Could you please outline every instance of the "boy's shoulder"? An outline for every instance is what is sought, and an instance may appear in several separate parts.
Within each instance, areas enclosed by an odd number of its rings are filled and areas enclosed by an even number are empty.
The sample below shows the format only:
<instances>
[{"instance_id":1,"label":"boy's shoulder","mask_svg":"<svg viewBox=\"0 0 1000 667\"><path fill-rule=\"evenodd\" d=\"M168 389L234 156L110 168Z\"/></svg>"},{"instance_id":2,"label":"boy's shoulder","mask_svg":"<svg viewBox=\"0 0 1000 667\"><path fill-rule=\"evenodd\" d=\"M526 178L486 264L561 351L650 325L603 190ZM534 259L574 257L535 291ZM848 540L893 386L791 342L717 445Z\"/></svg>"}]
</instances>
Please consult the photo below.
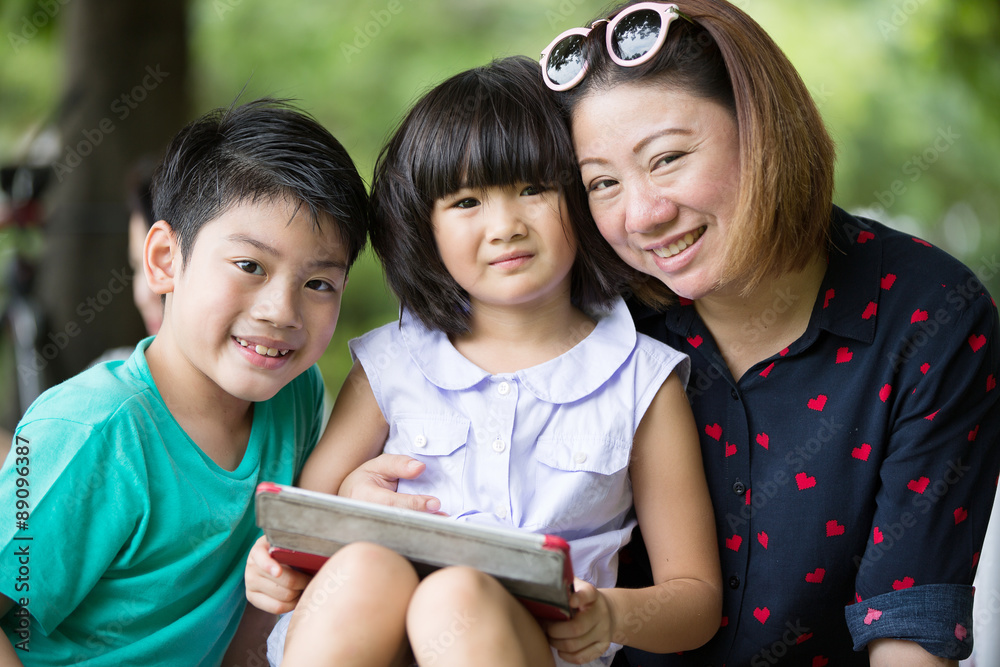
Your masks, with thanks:
<instances>
[{"instance_id":1,"label":"boy's shoulder","mask_svg":"<svg viewBox=\"0 0 1000 667\"><path fill-rule=\"evenodd\" d=\"M30 406L21 421L20 426L47 419L58 419L100 429L112 421L137 411L148 412L158 404L162 405L144 362L143 347L141 342L128 360L99 363L47 390Z\"/></svg>"}]
</instances>

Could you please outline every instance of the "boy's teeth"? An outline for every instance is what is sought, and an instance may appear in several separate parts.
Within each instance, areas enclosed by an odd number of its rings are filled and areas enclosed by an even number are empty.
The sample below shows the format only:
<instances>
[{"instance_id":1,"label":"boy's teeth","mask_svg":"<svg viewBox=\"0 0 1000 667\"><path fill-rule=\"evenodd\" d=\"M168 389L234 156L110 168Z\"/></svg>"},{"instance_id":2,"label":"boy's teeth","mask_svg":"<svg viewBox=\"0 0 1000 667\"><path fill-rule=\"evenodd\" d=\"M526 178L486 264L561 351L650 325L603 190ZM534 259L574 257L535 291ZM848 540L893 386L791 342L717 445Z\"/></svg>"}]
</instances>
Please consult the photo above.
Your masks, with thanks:
<instances>
[{"instance_id":1,"label":"boy's teeth","mask_svg":"<svg viewBox=\"0 0 1000 667\"><path fill-rule=\"evenodd\" d=\"M678 254L694 243L705 231L705 227L701 227L693 233L688 233L681 239L664 247L653 249L654 254L662 258L668 258Z\"/></svg>"},{"instance_id":2,"label":"boy's teeth","mask_svg":"<svg viewBox=\"0 0 1000 667\"><path fill-rule=\"evenodd\" d=\"M258 355L273 357L280 356L284 356L288 354L289 350L280 350L257 344L258 345L253 345L244 339L236 338L237 342L244 347L251 348L251 346Z\"/></svg>"}]
</instances>

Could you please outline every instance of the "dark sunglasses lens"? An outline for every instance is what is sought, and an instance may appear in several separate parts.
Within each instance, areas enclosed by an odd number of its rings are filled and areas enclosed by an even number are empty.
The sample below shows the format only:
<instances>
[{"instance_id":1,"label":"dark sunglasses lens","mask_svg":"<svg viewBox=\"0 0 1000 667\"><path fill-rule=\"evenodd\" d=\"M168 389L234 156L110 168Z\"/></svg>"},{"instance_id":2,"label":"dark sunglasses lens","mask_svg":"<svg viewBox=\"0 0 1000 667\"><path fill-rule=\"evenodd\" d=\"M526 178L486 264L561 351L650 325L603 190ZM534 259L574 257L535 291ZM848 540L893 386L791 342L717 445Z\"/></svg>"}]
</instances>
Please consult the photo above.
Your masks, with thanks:
<instances>
[{"instance_id":1,"label":"dark sunglasses lens","mask_svg":"<svg viewBox=\"0 0 1000 667\"><path fill-rule=\"evenodd\" d=\"M636 59L648 53L653 46L662 28L661 17L658 12L651 10L639 10L623 17L617 24L612 35L611 44L616 56L622 60L628 61Z\"/></svg>"},{"instance_id":2,"label":"dark sunglasses lens","mask_svg":"<svg viewBox=\"0 0 1000 667\"><path fill-rule=\"evenodd\" d=\"M580 73L585 64L585 51L586 39L580 35L569 35L553 47L548 56L546 71L549 79L557 85L563 85L569 82Z\"/></svg>"}]
</instances>

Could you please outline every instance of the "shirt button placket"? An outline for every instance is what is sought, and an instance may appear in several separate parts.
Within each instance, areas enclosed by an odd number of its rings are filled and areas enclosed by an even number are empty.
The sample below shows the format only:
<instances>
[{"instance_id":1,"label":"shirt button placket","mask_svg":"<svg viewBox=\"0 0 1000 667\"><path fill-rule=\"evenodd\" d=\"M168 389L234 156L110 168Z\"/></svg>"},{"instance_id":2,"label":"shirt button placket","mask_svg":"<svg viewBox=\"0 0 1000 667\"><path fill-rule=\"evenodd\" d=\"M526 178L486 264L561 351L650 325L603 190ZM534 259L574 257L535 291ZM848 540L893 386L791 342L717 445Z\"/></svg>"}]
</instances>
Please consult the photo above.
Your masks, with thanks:
<instances>
[{"instance_id":1,"label":"shirt button placket","mask_svg":"<svg viewBox=\"0 0 1000 667\"><path fill-rule=\"evenodd\" d=\"M517 383L511 378L494 383L493 396L488 402L491 424L495 429L494 437L490 445L492 457L495 457L491 466L496 472L490 478L490 496L498 500L493 510L494 516L503 521L510 519L510 457L513 444L513 429L517 400Z\"/></svg>"}]
</instances>

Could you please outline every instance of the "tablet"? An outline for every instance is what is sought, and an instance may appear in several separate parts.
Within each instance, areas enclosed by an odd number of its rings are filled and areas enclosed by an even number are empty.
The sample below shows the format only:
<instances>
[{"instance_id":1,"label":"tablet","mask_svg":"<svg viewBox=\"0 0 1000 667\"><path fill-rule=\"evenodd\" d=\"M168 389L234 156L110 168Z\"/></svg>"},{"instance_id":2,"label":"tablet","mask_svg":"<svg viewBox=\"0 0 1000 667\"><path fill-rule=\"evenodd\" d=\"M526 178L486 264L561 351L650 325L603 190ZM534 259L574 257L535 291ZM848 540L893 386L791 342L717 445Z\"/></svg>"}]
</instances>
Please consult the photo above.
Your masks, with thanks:
<instances>
[{"instance_id":1,"label":"tablet","mask_svg":"<svg viewBox=\"0 0 1000 667\"><path fill-rule=\"evenodd\" d=\"M509 528L468 523L411 510L380 505L264 481L256 489L256 516L270 543L272 558L311 573L316 571L326 559L344 545L358 541L375 542L406 557L422 577L441 567L460 565L473 567L496 578L537 617L560 620L571 617L569 597L572 590L573 576L568 543L562 538Z\"/></svg>"}]
</instances>

